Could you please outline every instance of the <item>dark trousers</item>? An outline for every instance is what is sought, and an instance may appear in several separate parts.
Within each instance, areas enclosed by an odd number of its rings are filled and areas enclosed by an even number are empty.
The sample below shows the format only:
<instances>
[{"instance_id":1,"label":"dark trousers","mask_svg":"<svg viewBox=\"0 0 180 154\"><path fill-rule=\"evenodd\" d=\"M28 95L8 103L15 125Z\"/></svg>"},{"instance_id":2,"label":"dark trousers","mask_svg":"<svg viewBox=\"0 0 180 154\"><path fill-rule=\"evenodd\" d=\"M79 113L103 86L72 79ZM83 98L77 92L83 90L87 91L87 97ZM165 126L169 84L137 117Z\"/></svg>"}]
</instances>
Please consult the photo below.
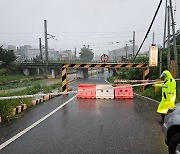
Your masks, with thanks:
<instances>
[{"instance_id":1,"label":"dark trousers","mask_svg":"<svg viewBox=\"0 0 180 154\"><path fill-rule=\"evenodd\" d=\"M165 114L161 114L162 118L162 123L164 123Z\"/></svg>"}]
</instances>

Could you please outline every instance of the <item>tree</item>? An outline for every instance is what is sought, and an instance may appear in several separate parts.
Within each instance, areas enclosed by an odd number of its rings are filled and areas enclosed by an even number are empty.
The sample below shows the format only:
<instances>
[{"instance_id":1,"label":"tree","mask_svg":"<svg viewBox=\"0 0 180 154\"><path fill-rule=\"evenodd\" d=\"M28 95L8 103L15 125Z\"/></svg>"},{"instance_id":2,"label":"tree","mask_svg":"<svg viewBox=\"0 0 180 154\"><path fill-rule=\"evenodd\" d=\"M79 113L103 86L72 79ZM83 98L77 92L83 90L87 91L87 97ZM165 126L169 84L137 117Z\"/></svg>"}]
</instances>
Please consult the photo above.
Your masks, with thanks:
<instances>
[{"instance_id":1,"label":"tree","mask_svg":"<svg viewBox=\"0 0 180 154\"><path fill-rule=\"evenodd\" d=\"M93 53L91 48L90 50L88 45L87 49L85 45L81 50L80 55L81 53L80 58L83 62L88 62L92 61L93 57L94 57L94 53Z\"/></svg>"},{"instance_id":2,"label":"tree","mask_svg":"<svg viewBox=\"0 0 180 154\"><path fill-rule=\"evenodd\" d=\"M33 62L39 63L37 62L42 62L41 57L39 54L38 56L37 56L33 58Z\"/></svg>"},{"instance_id":3,"label":"tree","mask_svg":"<svg viewBox=\"0 0 180 154\"><path fill-rule=\"evenodd\" d=\"M0 48L0 61L2 61L2 66L7 66L13 63L16 59L16 57L13 50L6 50L1 47Z\"/></svg>"}]
</instances>

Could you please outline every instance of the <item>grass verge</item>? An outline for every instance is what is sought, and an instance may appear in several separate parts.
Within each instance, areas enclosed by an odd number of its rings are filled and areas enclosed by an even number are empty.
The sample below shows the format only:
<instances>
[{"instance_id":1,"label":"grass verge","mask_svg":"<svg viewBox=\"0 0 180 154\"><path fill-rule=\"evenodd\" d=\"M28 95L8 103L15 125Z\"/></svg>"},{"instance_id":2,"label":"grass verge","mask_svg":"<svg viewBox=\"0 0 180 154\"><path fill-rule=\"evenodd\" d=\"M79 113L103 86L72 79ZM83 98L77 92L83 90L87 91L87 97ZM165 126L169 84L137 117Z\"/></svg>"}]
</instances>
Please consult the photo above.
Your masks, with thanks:
<instances>
[{"instance_id":1,"label":"grass verge","mask_svg":"<svg viewBox=\"0 0 180 154\"><path fill-rule=\"evenodd\" d=\"M9 93L0 93L0 97L16 96L27 95L35 94L39 92L49 93L50 92L55 89L61 90L61 82L48 86L44 85L39 82L37 83L36 83L32 86L25 89L25 90ZM23 104L27 104L28 108L29 107L31 106L30 101L31 103L32 98L24 98L22 99L3 100L0 100L0 115L5 119L9 121L11 119L16 118L16 116L13 116L12 113L13 108L19 105Z\"/></svg>"},{"instance_id":2,"label":"grass verge","mask_svg":"<svg viewBox=\"0 0 180 154\"><path fill-rule=\"evenodd\" d=\"M32 76L28 76L20 75L16 74L18 75L2 75L0 79L0 82L4 83L2 82L7 82L16 80L27 79L32 78Z\"/></svg>"}]
</instances>

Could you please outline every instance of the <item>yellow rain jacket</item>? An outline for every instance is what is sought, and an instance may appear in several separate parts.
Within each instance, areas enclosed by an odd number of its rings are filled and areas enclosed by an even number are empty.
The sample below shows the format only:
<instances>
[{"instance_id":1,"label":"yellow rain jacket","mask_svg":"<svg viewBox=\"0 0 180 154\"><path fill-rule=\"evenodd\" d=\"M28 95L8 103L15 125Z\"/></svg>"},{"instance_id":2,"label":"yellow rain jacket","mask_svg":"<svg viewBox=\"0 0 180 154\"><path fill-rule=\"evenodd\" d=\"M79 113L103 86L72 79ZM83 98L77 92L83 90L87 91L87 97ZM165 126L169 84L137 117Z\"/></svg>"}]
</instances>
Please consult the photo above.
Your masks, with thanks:
<instances>
[{"instance_id":1,"label":"yellow rain jacket","mask_svg":"<svg viewBox=\"0 0 180 154\"><path fill-rule=\"evenodd\" d=\"M162 89L162 98L157 110L157 112L163 114L167 114L168 110L168 109L173 108L175 107L176 91L176 82L169 71L168 70L164 70L166 71L163 71L162 76L164 76L164 83L160 84L155 84L155 87L161 87Z\"/></svg>"}]
</instances>

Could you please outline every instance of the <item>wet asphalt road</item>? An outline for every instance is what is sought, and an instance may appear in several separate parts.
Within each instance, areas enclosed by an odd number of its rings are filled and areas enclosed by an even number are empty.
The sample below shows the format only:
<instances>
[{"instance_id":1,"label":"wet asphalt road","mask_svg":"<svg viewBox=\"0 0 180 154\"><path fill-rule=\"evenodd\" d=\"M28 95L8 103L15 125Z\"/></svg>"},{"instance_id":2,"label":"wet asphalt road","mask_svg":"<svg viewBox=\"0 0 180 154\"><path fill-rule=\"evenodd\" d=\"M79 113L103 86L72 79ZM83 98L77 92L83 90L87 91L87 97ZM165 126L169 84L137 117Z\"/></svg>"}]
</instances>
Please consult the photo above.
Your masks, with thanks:
<instances>
[{"instance_id":1,"label":"wet asphalt road","mask_svg":"<svg viewBox=\"0 0 180 154\"><path fill-rule=\"evenodd\" d=\"M162 131L162 125L159 124L160 116L155 112L157 107L156 103L137 96L133 99L106 100L96 99L80 99L74 98L71 102L38 125L0 151L1 154L23 154L30 153L34 154L59 153L99 153L116 153L125 154L129 153L136 154L167 154L167 148L164 142L164 137ZM9 123L0 124L0 144L1 144L41 118L74 96L70 95L68 96L61 96L30 109L20 118ZM100 74L89 79L79 80L71 84L71 87L75 90L79 83L85 83L106 84L103 75Z\"/></svg>"}]
</instances>

